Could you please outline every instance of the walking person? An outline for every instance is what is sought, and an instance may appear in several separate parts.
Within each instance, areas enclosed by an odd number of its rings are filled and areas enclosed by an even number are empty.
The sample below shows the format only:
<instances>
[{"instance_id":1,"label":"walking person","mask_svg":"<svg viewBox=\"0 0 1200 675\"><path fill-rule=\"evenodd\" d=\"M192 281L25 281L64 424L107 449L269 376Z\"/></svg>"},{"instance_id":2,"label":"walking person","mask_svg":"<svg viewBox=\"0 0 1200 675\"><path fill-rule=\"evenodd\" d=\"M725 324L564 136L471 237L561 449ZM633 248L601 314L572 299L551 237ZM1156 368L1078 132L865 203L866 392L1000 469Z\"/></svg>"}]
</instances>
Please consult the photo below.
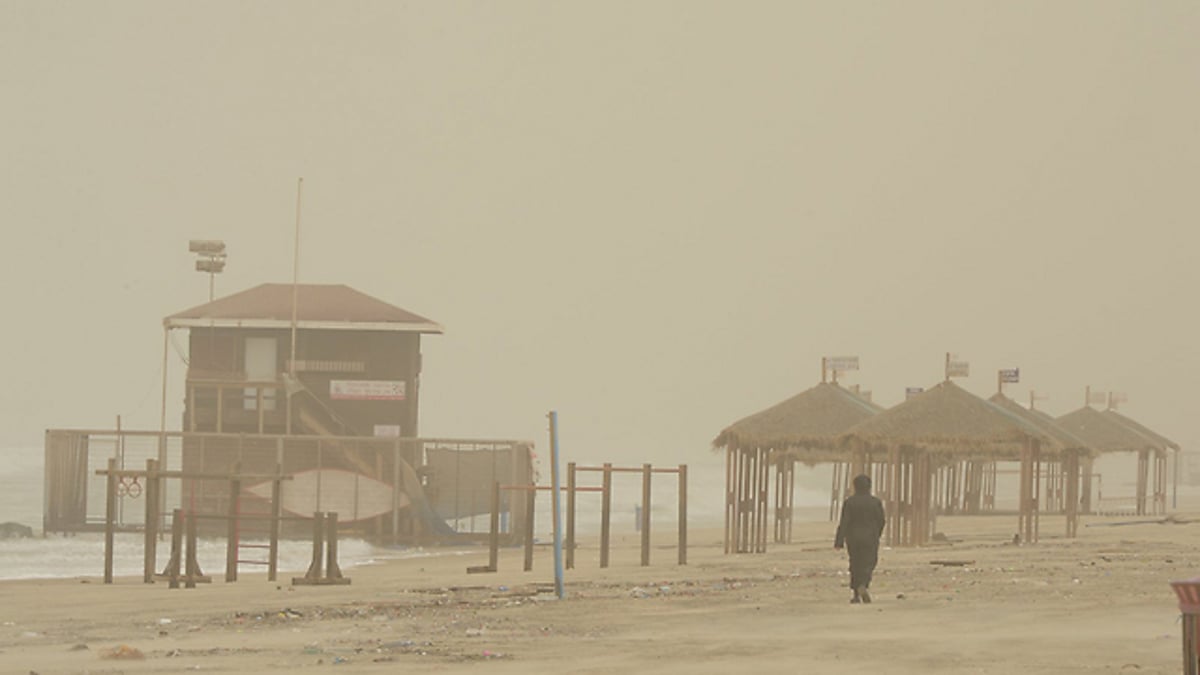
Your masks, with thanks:
<instances>
[{"instance_id":1,"label":"walking person","mask_svg":"<svg viewBox=\"0 0 1200 675\"><path fill-rule=\"evenodd\" d=\"M853 590L852 603L870 603L869 585L878 560L879 539L887 522L881 500L871 494L871 478L864 474L855 477L853 483L855 494L846 499L842 507L840 520L835 539L835 549L847 548L850 565L850 585Z\"/></svg>"}]
</instances>

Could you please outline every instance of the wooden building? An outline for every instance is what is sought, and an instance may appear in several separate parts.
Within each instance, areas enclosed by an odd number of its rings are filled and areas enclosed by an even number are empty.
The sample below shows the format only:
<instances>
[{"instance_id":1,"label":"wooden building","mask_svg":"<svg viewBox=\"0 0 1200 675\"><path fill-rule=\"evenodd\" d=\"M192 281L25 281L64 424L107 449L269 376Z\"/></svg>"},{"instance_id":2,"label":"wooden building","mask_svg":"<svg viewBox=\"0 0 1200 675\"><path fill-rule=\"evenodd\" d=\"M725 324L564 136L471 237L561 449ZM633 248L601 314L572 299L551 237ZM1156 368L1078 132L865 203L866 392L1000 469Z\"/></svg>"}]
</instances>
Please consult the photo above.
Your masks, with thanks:
<instances>
[{"instance_id":1,"label":"wooden building","mask_svg":"<svg viewBox=\"0 0 1200 675\"><path fill-rule=\"evenodd\" d=\"M343 285L265 284L170 315L164 319L162 420L158 431L48 429L46 436L46 502L43 530L65 532L94 529L101 520L96 497L106 487L95 471L112 457L123 470L154 460L160 470L182 472L166 490L159 514L170 514L173 507L206 517L201 524L240 540L256 536L248 529L273 510L283 509L293 534L311 535L311 526L303 521L315 512L337 512L345 530L398 542L455 541L474 536L490 512L493 484L526 485L533 482L532 442L515 440L419 437L421 336L443 332L437 323ZM188 331L181 431L167 430L167 366L170 346L181 329ZM141 491L132 481L119 486L118 526L137 528L140 509L124 509L125 501L136 500ZM511 500L506 492L500 504L512 537L524 521L524 500ZM257 482L236 487L212 476L252 475ZM268 476L285 476L277 502Z\"/></svg>"},{"instance_id":2,"label":"wooden building","mask_svg":"<svg viewBox=\"0 0 1200 675\"><path fill-rule=\"evenodd\" d=\"M286 284L264 284L166 317L165 330L190 329L183 430L228 433L312 434L346 436L418 436L419 382L421 367L421 335L442 333L441 325L343 285L297 285L293 328L293 286Z\"/></svg>"}]
</instances>

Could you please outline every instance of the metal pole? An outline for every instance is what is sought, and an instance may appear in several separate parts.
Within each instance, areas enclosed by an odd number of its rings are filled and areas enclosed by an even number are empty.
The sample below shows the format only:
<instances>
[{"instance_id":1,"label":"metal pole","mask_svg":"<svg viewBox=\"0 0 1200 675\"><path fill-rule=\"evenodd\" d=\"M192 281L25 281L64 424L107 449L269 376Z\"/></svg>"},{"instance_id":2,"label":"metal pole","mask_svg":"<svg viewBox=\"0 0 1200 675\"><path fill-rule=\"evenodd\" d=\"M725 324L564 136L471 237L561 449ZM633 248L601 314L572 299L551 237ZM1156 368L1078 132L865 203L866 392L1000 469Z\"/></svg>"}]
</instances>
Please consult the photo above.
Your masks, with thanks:
<instances>
[{"instance_id":1,"label":"metal pole","mask_svg":"<svg viewBox=\"0 0 1200 675\"><path fill-rule=\"evenodd\" d=\"M552 453L552 495L554 546L555 584L556 594L559 599L564 599L565 595L563 578L564 574L562 542L560 483L558 434L557 436L557 411L550 411L549 416L551 449Z\"/></svg>"},{"instance_id":2,"label":"metal pole","mask_svg":"<svg viewBox=\"0 0 1200 675\"><path fill-rule=\"evenodd\" d=\"M108 459L106 481L106 507L105 530L104 569L104 584L113 584L113 555L115 524L117 505L117 459L113 457Z\"/></svg>"},{"instance_id":3,"label":"metal pole","mask_svg":"<svg viewBox=\"0 0 1200 675\"><path fill-rule=\"evenodd\" d=\"M166 467L166 409L168 378L167 374L168 368L169 327L164 327L163 353L162 364L162 391L160 425L160 435L158 451L158 459L161 466Z\"/></svg>"},{"instance_id":4,"label":"metal pole","mask_svg":"<svg viewBox=\"0 0 1200 675\"><path fill-rule=\"evenodd\" d=\"M287 371L290 379L295 377L295 369L297 333L299 244L301 216L301 203L303 178L298 178L297 189L293 272L291 329L290 340L290 358ZM292 435L292 387L285 387L286 417L286 431L287 435Z\"/></svg>"}]
</instances>

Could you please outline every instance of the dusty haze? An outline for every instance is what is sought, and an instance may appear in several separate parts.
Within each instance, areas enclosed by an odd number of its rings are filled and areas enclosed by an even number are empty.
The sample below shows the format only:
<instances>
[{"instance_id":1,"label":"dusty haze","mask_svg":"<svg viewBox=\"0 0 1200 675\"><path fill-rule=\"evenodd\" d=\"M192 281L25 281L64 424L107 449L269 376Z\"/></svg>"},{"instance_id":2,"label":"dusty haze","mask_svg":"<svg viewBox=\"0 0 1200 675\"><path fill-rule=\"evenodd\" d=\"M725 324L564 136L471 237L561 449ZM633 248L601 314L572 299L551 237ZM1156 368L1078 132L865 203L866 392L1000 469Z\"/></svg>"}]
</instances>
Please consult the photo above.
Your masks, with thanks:
<instances>
[{"instance_id":1,"label":"dusty haze","mask_svg":"<svg viewBox=\"0 0 1200 675\"><path fill-rule=\"evenodd\" d=\"M0 7L0 220L4 229L4 387L0 388L0 440L36 448L46 427L110 427L119 413L128 427L158 428L162 316L207 301L208 277L193 271L188 238L225 239L231 252L217 295L291 278L296 179L305 177L300 279L310 283L344 283L445 324L447 333L426 339L421 428L424 434L532 438L544 447L545 411L559 410L564 446L573 457L673 462L703 456L720 428L816 383L821 355L859 354L864 370L851 376L886 406L901 401L905 386L934 384L948 350L972 362L966 387L983 396L994 392L996 368L1020 366L1023 381L1007 390L1020 401L1034 388L1050 397L1039 406L1057 415L1081 406L1085 385L1129 394L1122 411L1194 449L1200 357L1196 350L1197 178L1200 174L1200 5L1194 2L920 3L476 2L379 3L1 2ZM172 353L169 421L177 429L184 365Z\"/></svg>"}]
</instances>

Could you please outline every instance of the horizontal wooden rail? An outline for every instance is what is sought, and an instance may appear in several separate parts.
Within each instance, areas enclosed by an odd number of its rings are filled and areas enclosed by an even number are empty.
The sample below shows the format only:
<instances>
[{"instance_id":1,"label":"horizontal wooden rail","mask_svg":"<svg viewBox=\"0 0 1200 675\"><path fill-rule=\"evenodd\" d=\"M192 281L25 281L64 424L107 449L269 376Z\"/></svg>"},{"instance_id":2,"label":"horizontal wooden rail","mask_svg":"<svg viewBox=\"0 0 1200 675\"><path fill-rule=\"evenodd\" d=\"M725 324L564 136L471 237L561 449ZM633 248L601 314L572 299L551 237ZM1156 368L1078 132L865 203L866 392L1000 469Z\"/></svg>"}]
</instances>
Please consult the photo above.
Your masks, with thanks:
<instances>
[{"instance_id":1,"label":"horizontal wooden rail","mask_svg":"<svg viewBox=\"0 0 1200 675\"><path fill-rule=\"evenodd\" d=\"M553 490L553 486L519 485L501 485L500 490L527 491ZM572 489L577 492L603 492L603 487L595 486L597 487L576 487ZM569 487L559 487L560 492L564 492L568 491Z\"/></svg>"},{"instance_id":2,"label":"horizontal wooden rail","mask_svg":"<svg viewBox=\"0 0 1200 675\"><path fill-rule=\"evenodd\" d=\"M580 466L575 468L576 471L602 472L607 471L614 473L643 473L647 470L642 467L596 467ZM680 473L680 469L677 467L673 468L654 468L650 469L650 473Z\"/></svg>"}]
</instances>

